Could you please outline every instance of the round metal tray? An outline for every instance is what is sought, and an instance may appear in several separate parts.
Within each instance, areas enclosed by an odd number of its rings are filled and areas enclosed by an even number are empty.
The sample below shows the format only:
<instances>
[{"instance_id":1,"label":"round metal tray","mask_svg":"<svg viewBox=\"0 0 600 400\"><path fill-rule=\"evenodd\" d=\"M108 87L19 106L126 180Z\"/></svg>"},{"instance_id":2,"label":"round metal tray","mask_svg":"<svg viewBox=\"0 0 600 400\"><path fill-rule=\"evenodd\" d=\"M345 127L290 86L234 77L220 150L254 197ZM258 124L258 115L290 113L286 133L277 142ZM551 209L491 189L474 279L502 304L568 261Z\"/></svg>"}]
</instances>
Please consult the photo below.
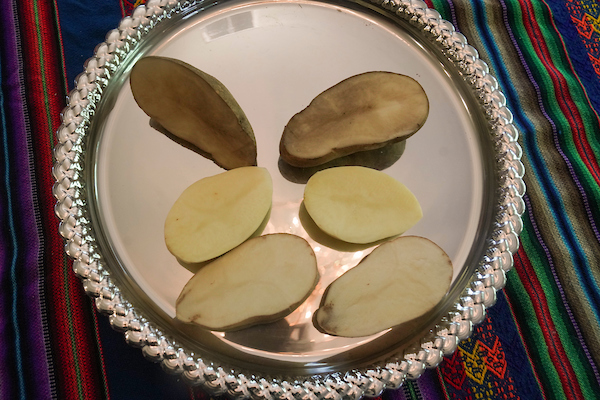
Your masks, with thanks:
<instances>
[{"instance_id":1,"label":"round metal tray","mask_svg":"<svg viewBox=\"0 0 600 400\"><path fill-rule=\"evenodd\" d=\"M494 304L496 290L503 288L522 226L524 184L521 151L506 100L475 49L448 23L421 1L388 2L289 0L171 1L148 1L107 35L76 80L77 87L70 93L68 106L63 112L56 155L54 192L67 254L74 259L74 270L101 312L106 314L114 328L123 331L127 342L192 384L201 384L212 393L255 398L357 398L400 386L405 379L418 377L426 367L435 367L484 317L486 307ZM311 232L300 212L306 171L287 167L279 159L278 142L286 122L323 90L352 75L377 69L410 75L422 84L430 100L430 115L424 127L408 141L400 159L385 165L384 171L407 185L420 201L425 217L407 233L427 237L442 247L450 256L455 267L452 286L446 298L431 312L417 320L366 338L342 338L322 334L312 326L312 315L326 286L372 250L320 241ZM322 280L307 301L284 320L233 332L214 332L178 322L174 317L175 299L194 271L179 264L164 246L163 226L167 211L184 188L199 179L224 170L154 130L133 99L128 81L129 71L136 61L147 54L179 58L216 77L230 90L250 120L257 138L258 164L270 170L274 184L273 208L264 233L287 232L307 238L317 255Z\"/></svg>"}]
</instances>

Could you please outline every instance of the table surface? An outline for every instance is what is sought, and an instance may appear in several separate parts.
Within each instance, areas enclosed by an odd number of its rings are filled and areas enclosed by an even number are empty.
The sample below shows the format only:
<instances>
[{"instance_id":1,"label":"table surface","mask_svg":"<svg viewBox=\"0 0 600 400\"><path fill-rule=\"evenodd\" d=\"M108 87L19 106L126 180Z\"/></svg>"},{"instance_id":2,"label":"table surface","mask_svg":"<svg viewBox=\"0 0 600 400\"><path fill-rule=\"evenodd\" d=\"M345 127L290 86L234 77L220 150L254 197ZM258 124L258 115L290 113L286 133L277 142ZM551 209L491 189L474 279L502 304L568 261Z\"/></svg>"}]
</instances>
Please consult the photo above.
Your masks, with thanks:
<instances>
[{"instance_id":1,"label":"table surface","mask_svg":"<svg viewBox=\"0 0 600 400\"><path fill-rule=\"evenodd\" d=\"M496 302L466 340L436 368L427 370L419 379L405 382L399 389L384 391L381 398L410 399L585 399L600 398L600 181L600 3L593 0L428 0L424 3L437 11L467 37L498 80L519 131L526 176L525 212L519 250L514 254L514 266ZM54 209L52 165L61 113L78 74L98 43L143 1L113 0L0 0L0 160L0 399L196 399L212 397L198 387L191 387L145 358L140 350L127 345L122 334L113 330L106 317L98 312L71 268L73 263L65 254Z\"/></svg>"}]
</instances>

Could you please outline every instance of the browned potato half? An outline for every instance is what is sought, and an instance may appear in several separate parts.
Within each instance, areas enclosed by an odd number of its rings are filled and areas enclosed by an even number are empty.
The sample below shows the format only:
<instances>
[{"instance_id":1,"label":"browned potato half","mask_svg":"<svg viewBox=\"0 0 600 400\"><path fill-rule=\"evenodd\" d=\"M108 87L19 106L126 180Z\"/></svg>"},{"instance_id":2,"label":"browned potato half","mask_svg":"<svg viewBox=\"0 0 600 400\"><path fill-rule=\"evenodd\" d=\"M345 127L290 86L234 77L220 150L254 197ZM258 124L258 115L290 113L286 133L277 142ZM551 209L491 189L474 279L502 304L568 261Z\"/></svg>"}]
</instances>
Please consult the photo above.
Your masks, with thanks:
<instances>
[{"instance_id":1,"label":"browned potato half","mask_svg":"<svg viewBox=\"0 0 600 400\"><path fill-rule=\"evenodd\" d=\"M421 219L422 211L418 201L414 195L405 185L383 172L360 166L348 166L331 168L317 172L307 182L304 193L304 203L306 210L316 225L328 235L349 243L369 243L404 233Z\"/></svg>"},{"instance_id":2,"label":"browned potato half","mask_svg":"<svg viewBox=\"0 0 600 400\"><path fill-rule=\"evenodd\" d=\"M131 71L130 85L135 100L139 106L158 126L178 139L178 141L211 159L218 165L226 169L257 165L257 150L255 138L250 124L241 108L227 88L215 78L182 61L164 57L148 56L138 60Z\"/></svg>"},{"instance_id":3,"label":"browned potato half","mask_svg":"<svg viewBox=\"0 0 600 400\"><path fill-rule=\"evenodd\" d=\"M375 71L361 74L346 79L318 95L304 110L293 116L284 129L280 144L280 154L282 159L291 165L299 167L315 166L352 153L379 148L387 144L407 139L423 126L428 116L429 105L426 93L418 82L410 77L396 73Z\"/></svg>"},{"instance_id":4,"label":"browned potato half","mask_svg":"<svg viewBox=\"0 0 600 400\"><path fill-rule=\"evenodd\" d=\"M219 256L239 245L250 237L261 226L271 207L273 190L271 176L266 168L256 167L242 167L201 179L188 187L173 204L165 220L164 231L165 240L168 250L181 261L188 264L203 262Z\"/></svg>"},{"instance_id":5,"label":"browned potato half","mask_svg":"<svg viewBox=\"0 0 600 400\"><path fill-rule=\"evenodd\" d=\"M356 337L372 335L422 316L433 308L444 298L450 287L453 271L451 260L443 250L430 240L415 236L403 236L387 242L376 248L357 265L342 275L328 286L322 298L320 306L312 320L320 331L333 335L347 337Z\"/></svg>"},{"instance_id":6,"label":"browned potato half","mask_svg":"<svg viewBox=\"0 0 600 400\"><path fill-rule=\"evenodd\" d=\"M265 235L251 239L202 268L186 284L176 302L176 316L181 321L196 324L211 330L223 331L241 329L257 324L273 322L286 316L295 310L312 292L319 278L315 255L309 243L301 237L289 234L280 233Z\"/></svg>"}]
</instances>

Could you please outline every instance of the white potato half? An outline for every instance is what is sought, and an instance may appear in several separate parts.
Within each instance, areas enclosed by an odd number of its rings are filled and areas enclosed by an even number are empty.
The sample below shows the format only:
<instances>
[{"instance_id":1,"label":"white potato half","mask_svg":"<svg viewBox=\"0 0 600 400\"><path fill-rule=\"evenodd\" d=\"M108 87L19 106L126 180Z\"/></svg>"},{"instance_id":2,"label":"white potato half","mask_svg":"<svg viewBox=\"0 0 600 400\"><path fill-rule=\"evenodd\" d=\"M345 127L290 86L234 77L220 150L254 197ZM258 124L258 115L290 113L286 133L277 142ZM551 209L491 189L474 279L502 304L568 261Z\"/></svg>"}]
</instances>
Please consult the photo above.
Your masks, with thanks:
<instances>
[{"instance_id":1,"label":"white potato half","mask_svg":"<svg viewBox=\"0 0 600 400\"><path fill-rule=\"evenodd\" d=\"M199 180L185 189L169 211L164 226L164 234L167 247L172 254L185 263L197 263L209 260L219 256L234 248L246 240L258 229L270 210L273 190L272 179L267 169L253 166L238 168Z\"/></svg>"},{"instance_id":2,"label":"white potato half","mask_svg":"<svg viewBox=\"0 0 600 400\"><path fill-rule=\"evenodd\" d=\"M387 242L376 248L356 266L345 273L329 285L324 294L319 309L315 312L314 321L315 325L319 330L332 335L347 337L358 337L374 334L424 315L443 299L449 289L453 272L451 260L441 248L426 238L415 236L403 236Z\"/></svg>"},{"instance_id":3,"label":"white potato half","mask_svg":"<svg viewBox=\"0 0 600 400\"><path fill-rule=\"evenodd\" d=\"M184 287L176 303L176 314L178 319L184 322L193 323L212 330L223 331L239 329L262 323L272 322L285 317L297 308L312 292L319 278L315 255L309 243L301 237L289 234L279 233L252 238L233 250L200 269Z\"/></svg>"},{"instance_id":4,"label":"white potato half","mask_svg":"<svg viewBox=\"0 0 600 400\"><path fill-rule=\"evenodd\" d=\"M369 243L404 233L422 218L422 211L419 203L415 196L405 185L383 172L361 166L348 166L331 168L317 172L308 180L304 193L304 204L308 213L318 227L331 236L350 243Z\"/></svg>"}]
</instances>

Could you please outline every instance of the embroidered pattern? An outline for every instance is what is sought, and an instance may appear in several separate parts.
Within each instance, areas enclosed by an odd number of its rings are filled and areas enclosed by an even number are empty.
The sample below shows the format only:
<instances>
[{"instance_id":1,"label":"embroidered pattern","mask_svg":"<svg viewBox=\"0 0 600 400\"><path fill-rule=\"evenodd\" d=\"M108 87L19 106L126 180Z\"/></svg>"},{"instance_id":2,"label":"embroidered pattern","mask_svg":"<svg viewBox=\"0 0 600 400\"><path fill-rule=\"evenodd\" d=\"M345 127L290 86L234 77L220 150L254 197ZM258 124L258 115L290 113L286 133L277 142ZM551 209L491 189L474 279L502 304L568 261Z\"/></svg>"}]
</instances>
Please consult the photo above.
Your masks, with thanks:
<instances>
[{"instance_id":1,"label":"embroidered pattern","mask_svg":"<svg viewBox=\"0 0 600 400\"><path fill-rule=\"evenodd\" d=\"M142 4L143 4L147 1L145 0L121 0L121 5L123 12L124 16L129 15L131 15L132 11L137 7Z\"/></svg>"},{"instance_id":2,"label":"embroidered pattern","mask_svg":"<svg viewBox=\"0 0 600 400\"><path fill-rule=\"evenodd\" d=\"M499 337L494 333L489 316L483 323L476 327L473 336L460 344L456 352L445 360L440 366L440 375L449 390L448 398L454 400L516 399L520 399L512 377L509 373L504 351Z\"/></svg>"},{"instance_id":3,"label":"embroidered pattern","mask_svg":"<svg viewBox=\"0 0 600 400\"><path fill-rule=\"evenodd\" d=\"M578 32L588 53L588 56L596 74L600 77L600 42L598 39L600 36L600 3L593 1L587 1L567 0L566 5L571 14L571 19L577 29Z\"/></svg>"}]
</instances>

